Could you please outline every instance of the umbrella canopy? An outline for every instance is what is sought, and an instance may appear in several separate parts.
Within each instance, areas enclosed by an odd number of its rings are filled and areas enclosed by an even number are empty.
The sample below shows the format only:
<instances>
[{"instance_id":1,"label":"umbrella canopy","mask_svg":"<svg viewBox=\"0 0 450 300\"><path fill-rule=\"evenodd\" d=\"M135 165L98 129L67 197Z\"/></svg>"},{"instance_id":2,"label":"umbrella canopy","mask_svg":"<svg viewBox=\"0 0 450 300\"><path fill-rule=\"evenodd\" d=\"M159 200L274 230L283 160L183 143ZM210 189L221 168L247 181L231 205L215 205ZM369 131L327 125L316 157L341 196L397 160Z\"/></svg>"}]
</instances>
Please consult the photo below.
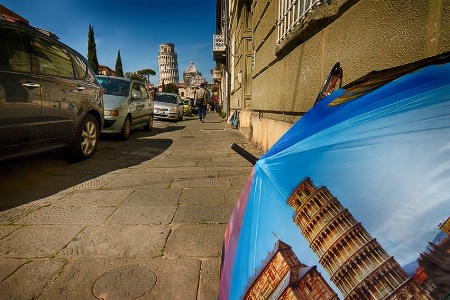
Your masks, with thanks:
<instances>
[{"instance_id":1,"label":"umbrella canopy","mask_svg":"<svg viewBox=\"0 0 450 300\"><path fill-rule=\"evenodd\" d=\"M421 299L434 299L450 292L450 260L449 256L450 202L450 52L438 56L395 68L371 73L317 101L315 106L306 114L257 161L232 214L225 233L219 299L382 299L404 295Z\"/></svg>"}]
</instances>

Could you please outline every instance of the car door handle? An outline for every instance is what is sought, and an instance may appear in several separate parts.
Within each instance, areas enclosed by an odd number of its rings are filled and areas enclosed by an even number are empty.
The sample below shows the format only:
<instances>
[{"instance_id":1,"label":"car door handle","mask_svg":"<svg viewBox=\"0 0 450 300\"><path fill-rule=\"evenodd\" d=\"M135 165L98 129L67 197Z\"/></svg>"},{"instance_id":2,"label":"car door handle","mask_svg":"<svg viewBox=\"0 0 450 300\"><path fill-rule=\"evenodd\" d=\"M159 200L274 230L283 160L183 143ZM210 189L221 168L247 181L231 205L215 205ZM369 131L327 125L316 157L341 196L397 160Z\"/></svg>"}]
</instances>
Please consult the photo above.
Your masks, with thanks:
<instances>
[{"instance_id":1,"label":"car door handle","mask_svg":"<svg viewBox=\"0 0 450 300\"><path fill-rule=\"evenodd\" d=\"M40 86L40 84L31 82L25 82L27 83L23 83L22 85L29 88L39 88Z\"/></svg>"},{"instance_id":2,"label":"car door handle","mask_svg":"<svg viewBox=\"0 0 450 300\"><path fill-rule=\"evenodd\" d=\"M77 86L76 89L80 91L83 90L87 89L83 86Z\"/></svg>"}]
</instances>

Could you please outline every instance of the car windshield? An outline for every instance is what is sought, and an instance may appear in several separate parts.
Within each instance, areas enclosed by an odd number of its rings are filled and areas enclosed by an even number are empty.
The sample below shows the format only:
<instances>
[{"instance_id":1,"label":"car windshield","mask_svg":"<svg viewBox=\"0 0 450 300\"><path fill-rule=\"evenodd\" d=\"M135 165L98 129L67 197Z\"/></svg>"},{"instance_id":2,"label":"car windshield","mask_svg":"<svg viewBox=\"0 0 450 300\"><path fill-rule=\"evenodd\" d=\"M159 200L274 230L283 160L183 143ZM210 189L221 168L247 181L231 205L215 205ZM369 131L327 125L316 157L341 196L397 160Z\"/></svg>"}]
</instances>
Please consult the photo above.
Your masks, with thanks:
<instances>
[{"instance_id":1,"label":"car windshield","mask_svg":"<svg viewBox=\"0 0 450 300\"><path fill-rule=\"evenodd\" d=\"M112 78L107 78L99 77L98 80L104 89L104 94L114 95L121 96L128 96L129 94L130 81L128 81Z\"/></svg>"},{"instance_id":2,"label":"car windshield","mask_svg":"<svg viewBox=\"0 0 450 300\"><path fill-rule=\"evenodd\" d=\"M177 98L177 96L172 95L160 94L156 94L155 97L154 101L156 101L168 103L174 103L174 104L178 103Z\"/></svg>"},{"instance_id":3,"label":"car windshield","mask_svg":"<svg viewBox=\"0 0 450 300\"><path fill-rule=\"evenodd\" d=\"M188 100L183 100L183 104L189 105L190 104L190 100L186 99Z\"/></svg>"}]
</instances>

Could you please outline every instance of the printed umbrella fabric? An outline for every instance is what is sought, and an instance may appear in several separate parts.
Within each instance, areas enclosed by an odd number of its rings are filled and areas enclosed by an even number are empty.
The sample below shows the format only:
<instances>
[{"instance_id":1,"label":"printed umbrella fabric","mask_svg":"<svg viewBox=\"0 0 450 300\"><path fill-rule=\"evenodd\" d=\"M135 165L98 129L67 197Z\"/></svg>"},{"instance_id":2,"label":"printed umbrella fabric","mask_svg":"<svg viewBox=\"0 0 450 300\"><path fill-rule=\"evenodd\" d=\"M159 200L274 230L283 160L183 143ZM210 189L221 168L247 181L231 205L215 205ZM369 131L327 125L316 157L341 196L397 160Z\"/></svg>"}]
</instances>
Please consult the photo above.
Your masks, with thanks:
<instances>
[{"instance_id":1,"label":"printed umbrella fabric","mask_svg":"<svg viewBox=\"0 0 450 300\"><path fill-rule=\"evenodd\" d=\"M450 52L438 56L400 67L372 73L338 90L320 101L303 117L256 163L229 221L225 234L219 299L352 299L381 299L406 296L418 299L439 299L450 293L450 257L449 242L450 220Z\"/></svg>"}]
</instances>

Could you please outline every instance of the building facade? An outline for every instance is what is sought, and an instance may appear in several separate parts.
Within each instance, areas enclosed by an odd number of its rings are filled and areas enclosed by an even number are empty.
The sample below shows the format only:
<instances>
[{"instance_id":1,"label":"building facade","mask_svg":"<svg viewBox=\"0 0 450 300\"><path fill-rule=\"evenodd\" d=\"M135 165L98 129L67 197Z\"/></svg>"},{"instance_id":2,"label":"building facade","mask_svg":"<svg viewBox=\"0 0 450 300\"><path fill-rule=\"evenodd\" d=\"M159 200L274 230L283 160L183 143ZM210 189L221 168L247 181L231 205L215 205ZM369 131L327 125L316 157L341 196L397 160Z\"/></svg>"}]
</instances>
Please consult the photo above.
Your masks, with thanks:
<instances>
[{"instance_id":1,"label":"building facade","mask_svg":"<svg viewBox=\"0 0 450 300\"><path fill-rule=\"evenodd\" d=\"M205 83L205 79L199 71L194 64L195 63L191 61L190 65L187 68L183 74L183 79L181 83L183 85L184 89L184 93L185 97L192 98L194 98L196 90L199 88L201 83Z\"/></svg>"},{"instance_id":2,"label":"building facade","mask_svg":"<svg viewBox=\"0 0 450 300\"><path fill-rule=\"evenodd\" d=\"M388 254L376 240L365 229L327 188L323 186L315 186L310 178L305 178L296 188L286 202L295 210L294 222L300 229L302 234L309 243L312 250L319 258L319 262L330 276L332 281L346 299L432 299L427 290L418 285L416 281L406 273L394 258Z\"/></svg>"},{"instance_id":3,"label":"building facade","mask_svg":"<svg viewBox=\"0 0 450 300\"><path fill-rule=\"evenodd\" d=\"M98 74L102 75L111 76L116 76L116 72L107 66L99 64L98 67Z\"/></svg>"},{"instance_id":4,"label":"building facade","mask_svg":"<svg viewBox=\"0 0 450 300\"><path fill-rule=\"evenodd\" d=\"M199 87L201 83L205 83L205 78L203 78L201 73L198 70L194 64L195 63L191 61L190 65L188 67L184 73L183 71L183 82L186 86L191 87Z\"/></svg>"},{"instance_id":5,"label":"building facade","mask_svg":"<svg viewBox=\"0 0 450 300\"><path fill-rule=\"evenodd\" d=\"M339 299L337 295L317 270L316 266L308 267L299 260L289 245L277 239L273 249L266 258L250 280L240 299L254 300L259 299L291 299L320 300L335 300Z\"/></svg>"},{"instance_id":6,"label":"building facade","mask_svg":"<svg viewBox=\"0 0 450 300\"><path fill-rule=\"evenodd\" d=\"M229 113L240 109L240 130L264 151L270 147L300 118L312 107L324 81L335 64L339 62L343 70L343 86L372 71L397 66L442 53L450 50L450 20L447 16L450 9L450 0L399 1L385 0L318 0L304 1L282 0L217 0L216 33L213 37L213 54L215 61L221 64L220 90L225 107Z\"/></svg>"},{"instance_id":7,"label":"building facade","mask_svg":"<svg viewBox=\"0 0 450 300\"><path fill-rule=\"evenodd\" d=\"M174 43L167 43L165 44L160 44L160 48L158 56L159 74L159 86L170 83L177 84L179 81L179 72L178 67L177 54L174 50Z\"/></svg>"}]
</instances>

